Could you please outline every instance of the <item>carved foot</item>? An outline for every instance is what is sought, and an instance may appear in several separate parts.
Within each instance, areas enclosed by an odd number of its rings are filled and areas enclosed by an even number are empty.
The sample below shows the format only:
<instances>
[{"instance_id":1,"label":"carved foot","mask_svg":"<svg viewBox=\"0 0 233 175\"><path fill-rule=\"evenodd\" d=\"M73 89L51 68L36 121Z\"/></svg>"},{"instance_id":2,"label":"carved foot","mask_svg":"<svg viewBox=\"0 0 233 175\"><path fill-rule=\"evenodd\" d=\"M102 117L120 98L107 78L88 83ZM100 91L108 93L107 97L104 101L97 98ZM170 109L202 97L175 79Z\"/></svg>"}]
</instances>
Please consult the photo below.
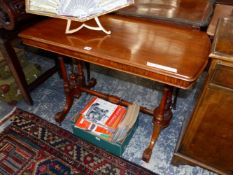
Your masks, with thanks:
<instances>
[{"instance_id":1,"label":"carved foot","mask_svg":"<svg viewBox=\"0 0 233 175\"><path fill-rule=\"evenodd\" d=\"M149 161L151 157L152 151L152 149L148 148L147 147L144 151L143 155L142 160L146 162L150 162Z\"/></svg>"},{"instance_id":2,"label":"carved foot","mask_svg":"<svg viewBox=\"0 0 233 175\"><path fill-rule=\"evenodd\" d=\"M68 113L70 109L73 104L74 99L73 94L74 93L68 93L70 94L66 94L66 102L63 110L55 114L54 118L56 122L60 123L61 125L61 123L65 118L66 114Z\"/></svg>"},{"instance_id":3,"label":"carved foot","mask_svg":"<svg viewBox=\"0 0 233 175\"><path fill-rule=\"evenodd\" d=\"M154 148L155 143L157 140L161 130L161 127L156 125L157 124L154 124L152 136L150 142L148 146L145 150L143 154L143 155L142 159L146 162L149 162L152 152L153 146Z\"/></svg>"},{"instance_id":4,"label":"carved foot","mask_svg":"<svg viewBox=\"0 0 233 175\"><path fill-rule=\"evenodd\" d=\"M54 118L56 122L59 122L57 123L61 124L61 122L65 119L66 113L63 112L65 111L61 111L56 113Z\"/></svg>"}]
</instances>

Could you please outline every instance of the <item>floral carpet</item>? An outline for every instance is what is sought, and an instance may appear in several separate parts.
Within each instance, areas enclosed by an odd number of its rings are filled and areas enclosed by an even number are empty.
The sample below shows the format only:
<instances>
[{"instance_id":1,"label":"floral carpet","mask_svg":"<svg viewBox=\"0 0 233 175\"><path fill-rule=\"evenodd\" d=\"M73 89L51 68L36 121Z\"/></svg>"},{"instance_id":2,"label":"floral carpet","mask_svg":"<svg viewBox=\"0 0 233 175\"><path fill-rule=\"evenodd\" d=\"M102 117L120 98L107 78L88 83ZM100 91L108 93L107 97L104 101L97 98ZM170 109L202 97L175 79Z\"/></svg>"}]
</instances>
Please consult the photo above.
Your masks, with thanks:
<instances>
[{"instance_id":1,"label":"floral carpet","mask_svg":"<svg viewBox=\"0 0 233 175\"><path fill-rule=\"evenodd\" d=\"M144 168L112 155L103 150L80 139L69 132L36 116L33 114L23 111L20 109L16 109L10 117L12 122L0 135L0 174L9 175L29 175L33 174L38 175L95 175L103 174L110 175L146 175L155 174Z\"/></svg>"}]
</instances>

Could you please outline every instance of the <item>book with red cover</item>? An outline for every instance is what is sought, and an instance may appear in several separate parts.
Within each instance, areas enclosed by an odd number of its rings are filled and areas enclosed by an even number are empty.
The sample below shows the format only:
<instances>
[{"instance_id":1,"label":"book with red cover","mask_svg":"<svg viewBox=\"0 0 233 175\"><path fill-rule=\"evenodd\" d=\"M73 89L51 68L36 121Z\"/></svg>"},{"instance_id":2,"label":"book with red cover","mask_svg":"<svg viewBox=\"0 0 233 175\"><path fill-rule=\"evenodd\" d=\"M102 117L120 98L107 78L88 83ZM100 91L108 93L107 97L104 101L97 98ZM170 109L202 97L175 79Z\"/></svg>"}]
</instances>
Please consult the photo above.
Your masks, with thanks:
<instances>
[{"instance_id":1,"label":"book with red cover","mask_svg":"<svg viewBox=\"0 0 233 175\"><path fill-rule=\"evenodd\" d=\"M100 98L96 97L95 96L81 112L80 111L79 117L75 124L75 127L86 130L90 131L94 134L100 137L109 141L110 141L112 137L114 132L121 121L124 117L126 113L126 108L122 106L114 104Z\"/></svg>"}]
</instances>

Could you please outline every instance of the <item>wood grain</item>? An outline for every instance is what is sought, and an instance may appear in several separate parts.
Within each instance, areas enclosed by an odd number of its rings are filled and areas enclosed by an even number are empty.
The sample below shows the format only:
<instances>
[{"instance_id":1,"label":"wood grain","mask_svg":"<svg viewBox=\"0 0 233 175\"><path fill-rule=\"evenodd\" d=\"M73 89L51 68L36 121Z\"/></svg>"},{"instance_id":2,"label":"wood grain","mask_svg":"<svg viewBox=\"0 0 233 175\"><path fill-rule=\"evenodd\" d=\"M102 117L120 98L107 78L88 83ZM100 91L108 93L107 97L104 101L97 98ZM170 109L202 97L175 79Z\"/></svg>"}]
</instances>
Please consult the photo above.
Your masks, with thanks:
<instances>
[{"instance_id":1,"label":"wood grain","mask_svg":"<svg viewBox=\"0 0 233 175\"><path fill-rule=\"evenodd\" d=\"M175 27L171 25L150 22L135 18L129 18L113 15L106 15L100 18L100 20L105 28L112 31L112 35L106 35L102 32L92 31L87 29L83 29L75 34L68 35L64 34L66 21L61 19L48 19L36 24L20 33L20 36L24 43L60 54L68 56L89 62L118 70L146 78L184 89L188 88L193 84L207 64L208 56L210 48L210 42L208 36L202 32L181 27ZM148 62L165 67L165 69L156 68L148 65ZM166 68L174 68L177 72L166 71ZM90 47L92 50L85 50L85 47Z\"/></svg>"}]
</instances>

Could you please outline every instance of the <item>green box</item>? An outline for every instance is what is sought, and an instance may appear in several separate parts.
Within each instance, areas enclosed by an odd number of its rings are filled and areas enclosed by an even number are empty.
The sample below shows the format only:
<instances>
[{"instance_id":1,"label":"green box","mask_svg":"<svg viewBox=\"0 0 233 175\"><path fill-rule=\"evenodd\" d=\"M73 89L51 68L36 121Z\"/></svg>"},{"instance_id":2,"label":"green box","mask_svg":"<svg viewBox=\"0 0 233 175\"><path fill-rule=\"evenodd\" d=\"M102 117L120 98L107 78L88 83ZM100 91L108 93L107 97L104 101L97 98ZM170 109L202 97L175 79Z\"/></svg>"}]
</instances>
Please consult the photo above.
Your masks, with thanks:
<instances>
[{"instance_id":1,"label":"green box","mask_svg":"<svg viewBox=\"0 0 233 175\"><path fill-rule=\"evenodd\" d=\"M122 155L125 149L128 144L134 133L137 128L138 124L138 119L135 123L135 124L131 130L129 132L127 136L123 142L124 143L111 143L98 137L97 136L78 128L73 125L73 134L95 145L106 150L107 151L115 155L120 156Z\"/></svg>"}]
</instances>

